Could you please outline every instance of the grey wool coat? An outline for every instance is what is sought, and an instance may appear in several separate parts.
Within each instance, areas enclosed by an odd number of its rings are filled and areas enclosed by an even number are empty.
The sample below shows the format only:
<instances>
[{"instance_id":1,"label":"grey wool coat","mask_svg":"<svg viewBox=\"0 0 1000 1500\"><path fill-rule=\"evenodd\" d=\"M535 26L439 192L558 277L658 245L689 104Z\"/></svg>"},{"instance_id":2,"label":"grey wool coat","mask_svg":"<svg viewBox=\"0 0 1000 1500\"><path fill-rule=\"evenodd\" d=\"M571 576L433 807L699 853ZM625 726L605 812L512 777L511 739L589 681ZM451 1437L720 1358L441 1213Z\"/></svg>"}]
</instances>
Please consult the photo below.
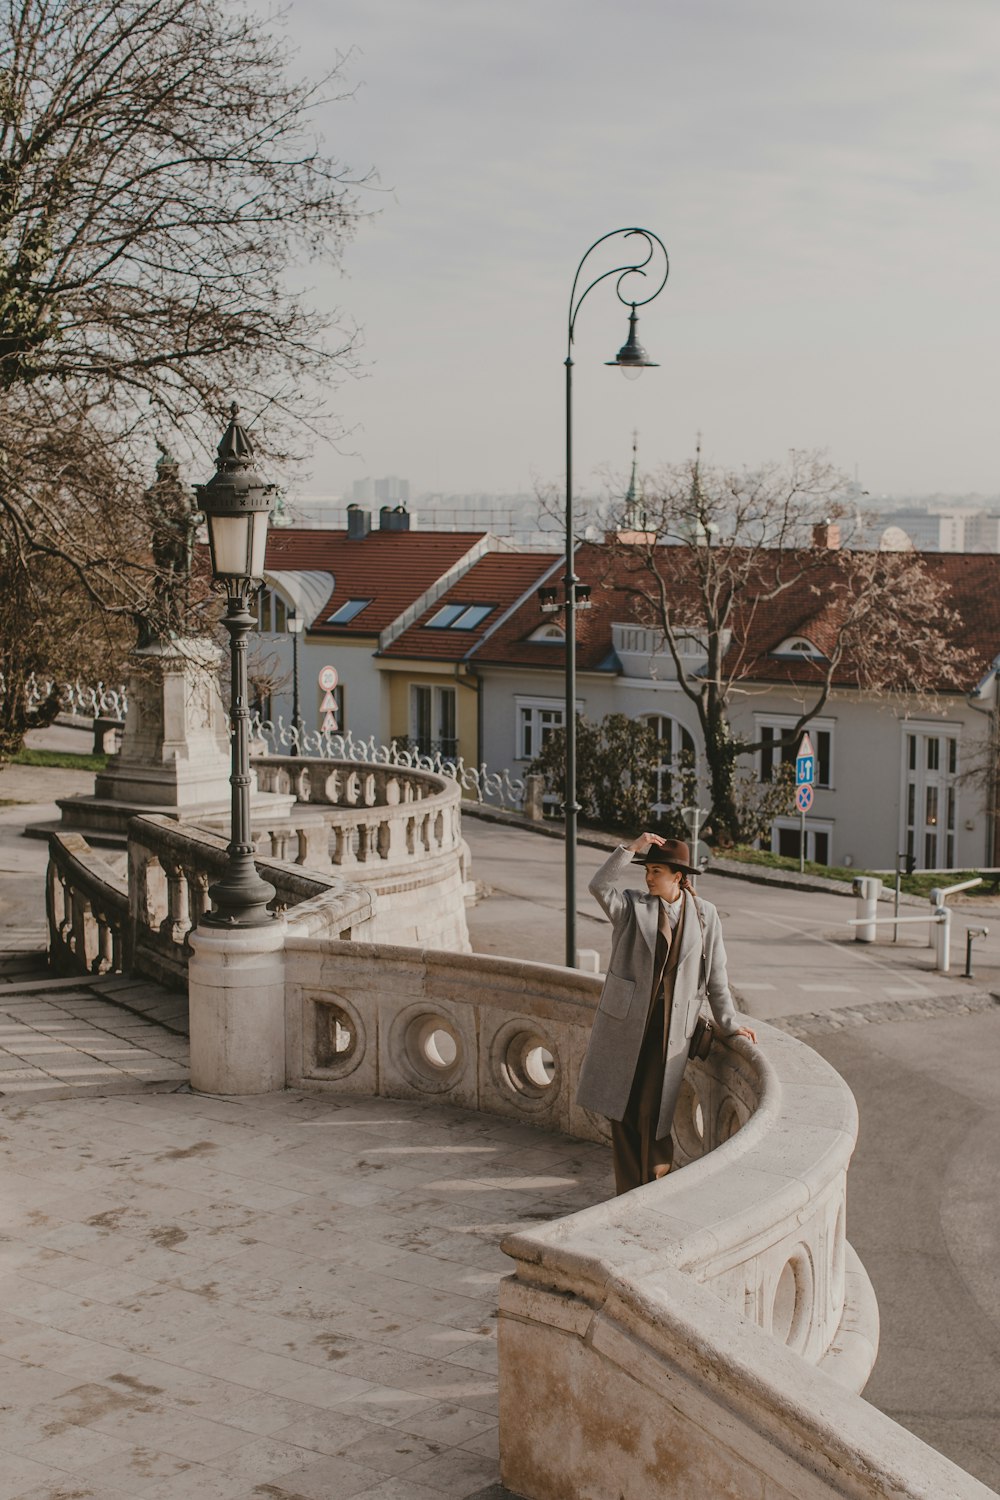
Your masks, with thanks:
<instances>
[{"instance_id":1,"label":"grey wool coat","mask_svg":"<svg viewBox=\"0 0 1000 1500\"><path fill-rule=\"evenodd\" d=\"M653 981L653 969L660 905L659 898L630 888L620 893L615 884L627 873L633 858L632 850L617 848L591 880L589 888L609 917L614 929L611 956L576 1094L578 1105L619 1122L626 1110L643 1040ZM705 930L705 968L707 996L715 1019L723 1035L732 1035L744 1024L735 1012L727 976L726 957L718 914L713 904L684 893L685 913L668 1032L663 1086L656 1138L661 1139L669 1133L688 1055L689 1045L702 1002L702 930L694 904L701 910Z\"/></svg>"}]
</instances>

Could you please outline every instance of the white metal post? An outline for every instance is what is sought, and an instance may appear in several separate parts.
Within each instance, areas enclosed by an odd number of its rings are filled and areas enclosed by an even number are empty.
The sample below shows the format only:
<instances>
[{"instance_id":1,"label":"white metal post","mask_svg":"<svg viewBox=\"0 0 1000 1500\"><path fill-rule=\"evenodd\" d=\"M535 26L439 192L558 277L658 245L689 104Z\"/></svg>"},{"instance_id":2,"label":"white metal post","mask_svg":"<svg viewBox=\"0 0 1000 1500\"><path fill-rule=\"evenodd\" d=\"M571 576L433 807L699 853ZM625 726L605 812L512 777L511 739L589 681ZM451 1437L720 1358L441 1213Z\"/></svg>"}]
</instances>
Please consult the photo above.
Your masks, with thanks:
<instances>
[{"instance_id":1,"label":"white metal post","mask_svg":"<svg viewBox=\"0 0 1000 1500\"><path fill-rule=\"evenodd\" d=\"M875 941L877 932L877 905L882 885L881 879L871 877L857 877L852 884L857 900L855 941L869 943Z\"/></svg>"}]
</instances>

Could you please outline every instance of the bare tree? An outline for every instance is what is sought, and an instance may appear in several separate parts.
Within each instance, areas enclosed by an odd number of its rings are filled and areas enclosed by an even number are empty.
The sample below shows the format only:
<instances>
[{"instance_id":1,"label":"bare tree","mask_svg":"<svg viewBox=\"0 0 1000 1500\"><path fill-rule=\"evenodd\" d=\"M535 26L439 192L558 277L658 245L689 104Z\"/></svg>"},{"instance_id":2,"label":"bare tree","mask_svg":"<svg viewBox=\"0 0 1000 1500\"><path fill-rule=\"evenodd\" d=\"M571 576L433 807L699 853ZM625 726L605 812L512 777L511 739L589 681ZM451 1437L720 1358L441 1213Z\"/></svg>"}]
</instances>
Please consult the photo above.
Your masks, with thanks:
<instances>
[{"instance_id":1,"label":"bare tree","mask_svg":"<svg viewBox=\"0 0 1000 1500\"><path fill-rule=\"evenodd\" d=\"M231 397L237 393L251 414L267 406L270 453L279 460L328 417L318 390L352 362L352 337L292 287L295 264L312 258L336 262L358 219L354 180L317 142L313 112L338 92L337 69L315 84L293 81L286 47L260 18L214 0L13 0L0 20L0 507L9 544L25 566L60 559L86 597L120 614L137 614L172 629L160 551L166 537L158 500L145 497L157 442L201 463Z\"/></svg>"},{"instance_id":2,"label":"bare tree","mask_svg":"<svg viewBox=\"0 0 1000 1500\"><path fill-rule=\"evenodd\" d=\"M746 794L737 785L739 759L761 748L761 743L734 733L731 718L734 696L760 689L763 682L793 685L802 708L795 723L776 744L795 745L811 719L822 711L835 685L847 684L880 696L930 695L951 683L960 690L971 667L971 654L950 644L956 619L944 586L927 571L919 554L854 550L840 545L835 530L844 514L845 480L818 455L793 453L787 464L740 472L707 467L699 458L659 474L614 517L617 529L612 548L614 583L632 598L635 617L660 632L681 688L696 710L704 749L716 832L737 842L747 834ZM816 650L792 658L772 655L787 639L804 636ZM700 663L692 672L691 642L698 646Z\"/></svg>"}]
</instances>

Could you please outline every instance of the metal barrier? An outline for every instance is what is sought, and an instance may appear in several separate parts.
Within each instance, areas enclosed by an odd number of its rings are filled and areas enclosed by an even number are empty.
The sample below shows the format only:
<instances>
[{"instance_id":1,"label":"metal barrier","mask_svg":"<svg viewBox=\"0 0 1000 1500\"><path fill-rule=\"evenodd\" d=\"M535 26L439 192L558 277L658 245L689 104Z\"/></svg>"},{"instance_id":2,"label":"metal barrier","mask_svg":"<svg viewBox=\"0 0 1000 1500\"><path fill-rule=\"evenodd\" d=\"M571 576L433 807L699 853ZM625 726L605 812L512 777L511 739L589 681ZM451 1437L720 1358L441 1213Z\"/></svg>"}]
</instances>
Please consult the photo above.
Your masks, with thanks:
<instances>
[{"instance_id":1,"label":"metal barrier","mask_svg":"<svg viewBox=\"0 0 1000 1500\"><path fill-rule=\"evenodd\" d=\"M878 925L889 924L895 929L905 923L930 923L929 944L935 951L935 969L941 973L948 973L950 969L951 932L953 913L945 904L947 897L982 884L981 876L943 888L935 888L930 892L931 912L928 916L899 917L895 912L892 916L878 917L876 910L882 886L881 880L873 877L857 877L853 883L853 892L857 899L857 915L847 923L856 928L855 940L859 942L875 942ZM987 928L968 928L967 933L967 947L965 977L971 977L971 947L974 936L987 936Z\"/></svg>"}]
</instances>

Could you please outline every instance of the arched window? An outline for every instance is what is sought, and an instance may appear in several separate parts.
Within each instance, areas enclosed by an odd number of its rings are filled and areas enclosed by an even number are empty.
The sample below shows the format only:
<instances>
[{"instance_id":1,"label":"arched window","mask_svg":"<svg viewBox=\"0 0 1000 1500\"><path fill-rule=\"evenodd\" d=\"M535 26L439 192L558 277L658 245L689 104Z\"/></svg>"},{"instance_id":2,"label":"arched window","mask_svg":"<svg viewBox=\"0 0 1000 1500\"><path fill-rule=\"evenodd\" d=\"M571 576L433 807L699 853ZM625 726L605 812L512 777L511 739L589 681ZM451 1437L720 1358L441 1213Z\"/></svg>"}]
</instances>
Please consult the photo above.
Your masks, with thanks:
<instances>
[{"instance_id":1,"label":"arched window","mask_svg":"<svg viewBox=\"0 0 1000 1500\"><path fill-rule=\"evenodd\" d=\"M653 812L665 812L670 808L681 791L679 775L685 768L681 760L682 753L686 762L690 757L690 767L693 772L696 753L694 739L688 730L676 720L661 714L642 715L641 721L650 727L656 735L658 743L658 755L656 769L655 799L652 808Z\"/></svg>"}]
</instances>

